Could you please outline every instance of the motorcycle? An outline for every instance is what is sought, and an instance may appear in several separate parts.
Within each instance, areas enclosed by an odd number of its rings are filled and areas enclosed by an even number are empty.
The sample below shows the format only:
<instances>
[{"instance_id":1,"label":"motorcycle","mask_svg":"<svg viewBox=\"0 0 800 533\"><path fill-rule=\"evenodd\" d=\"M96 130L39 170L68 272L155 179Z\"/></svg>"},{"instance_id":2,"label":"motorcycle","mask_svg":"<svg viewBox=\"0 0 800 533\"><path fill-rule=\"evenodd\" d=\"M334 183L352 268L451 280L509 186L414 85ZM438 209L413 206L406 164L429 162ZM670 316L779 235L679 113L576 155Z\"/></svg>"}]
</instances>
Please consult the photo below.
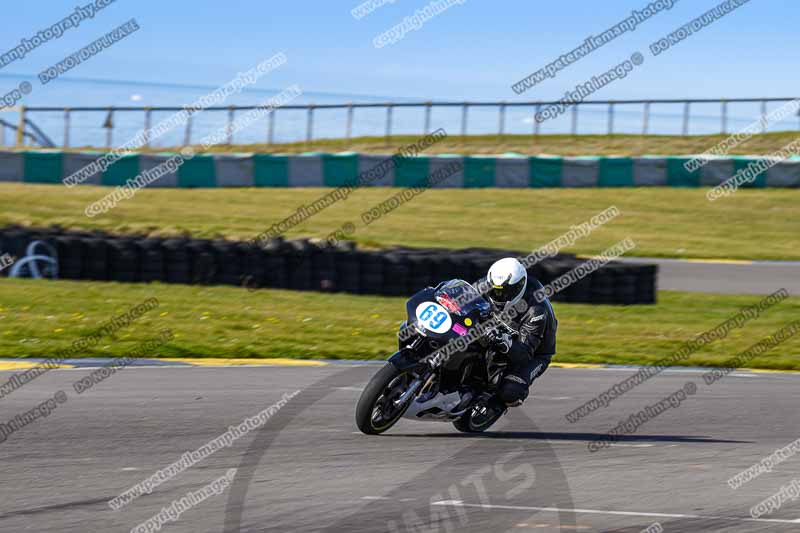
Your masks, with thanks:
<instances>
[{"instance_id":1,"label":"motorcycle","mask_svg":"<svg viewBox=\"0 0 800 533\"><path fill-rule=\"evenodd\" d=\"M517 333L493 314L490 305L476 288L466 281L455 279L419 291L406 302L407 319L399 333L399 349L373 377L362 392L356 408L356 424L363 433L373 435L383 433L395 425L401 418L452 423L460 432L475 433L485 431L506 413L507 407L496 399L500 381L508 364L507 357L495 349L498 339Z\"/></svg>"}]
</instances>

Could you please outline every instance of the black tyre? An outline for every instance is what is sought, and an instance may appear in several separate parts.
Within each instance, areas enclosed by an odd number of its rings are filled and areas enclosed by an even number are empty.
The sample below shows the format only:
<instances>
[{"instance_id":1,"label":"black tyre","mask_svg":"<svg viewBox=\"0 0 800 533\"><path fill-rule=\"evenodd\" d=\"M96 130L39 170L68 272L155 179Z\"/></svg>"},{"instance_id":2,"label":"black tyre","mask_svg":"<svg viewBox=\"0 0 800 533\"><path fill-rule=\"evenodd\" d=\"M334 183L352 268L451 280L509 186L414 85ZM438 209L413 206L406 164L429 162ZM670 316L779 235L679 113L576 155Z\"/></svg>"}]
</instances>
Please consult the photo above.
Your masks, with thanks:
<instances>
[{"instance_id":1,"label":"black tyre","mask_svg":"<svg viewBox=\"0 0 800 533\"><path fill-rule=\"evenodd\" d=\"M384 432L391 428L402 416L411 402L407 401L402 405L397 406L393 403L407 390L413 378L409 373L400 371L392 363L388 363L375 374L362 393L356 408L356 422L359 429L365 434L376 435Z\"/></svg>"},{"instance_id":2,"label":"black tyre","mask_svg":"<svg viewBox=\"0 0 800 533\"><path fill-rule=\"evenodd\" d=\"M457 430L466 433L479 433L488 429L502 417L505 413L506 409L499 406L495 406L491 404L479 403L460 418L452 423Z\"/></svg>"}]
</instances>

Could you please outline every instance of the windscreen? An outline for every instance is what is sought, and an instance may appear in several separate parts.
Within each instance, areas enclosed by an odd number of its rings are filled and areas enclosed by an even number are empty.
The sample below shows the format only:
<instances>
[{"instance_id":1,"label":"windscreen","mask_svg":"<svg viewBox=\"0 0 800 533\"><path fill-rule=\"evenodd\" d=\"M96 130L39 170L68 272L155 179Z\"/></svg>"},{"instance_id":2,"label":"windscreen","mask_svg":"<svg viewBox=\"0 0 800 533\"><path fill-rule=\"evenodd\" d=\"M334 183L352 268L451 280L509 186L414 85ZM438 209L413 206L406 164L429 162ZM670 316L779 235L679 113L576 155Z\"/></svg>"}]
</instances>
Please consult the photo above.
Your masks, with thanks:
<instances>
[{"instance_id":1,"label":"windscreen","mask_svg":"<svg viewBox=\"0 0 800 533\"><path fill-rule=\"evenodd\" d=\"M455 279L444 283L436 290L435 297L438 303L447 309L451 313L461 316L467 315L472 311L476 309L483 313L489 311L489 304L473 286L464 280Z\"/></svg>"}]
</instances>

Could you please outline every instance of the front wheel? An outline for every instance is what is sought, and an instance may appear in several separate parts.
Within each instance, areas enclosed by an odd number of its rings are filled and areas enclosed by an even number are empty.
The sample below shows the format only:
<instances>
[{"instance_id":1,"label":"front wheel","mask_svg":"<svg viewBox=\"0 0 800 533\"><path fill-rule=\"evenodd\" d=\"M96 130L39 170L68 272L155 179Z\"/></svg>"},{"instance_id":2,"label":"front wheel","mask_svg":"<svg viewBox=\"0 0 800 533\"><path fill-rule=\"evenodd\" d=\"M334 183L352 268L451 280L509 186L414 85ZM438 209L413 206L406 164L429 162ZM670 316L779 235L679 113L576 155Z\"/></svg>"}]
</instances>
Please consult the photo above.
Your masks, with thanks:
<instances>
[{"instance_id":1,"label":"front wheel","mask_svg":"<svg viewBox=\"0 0 800 533\"><path fill-rule=\"evenodd\" d=\"M398 406L396 402L409 387L414 379L407 371L400 371L392 363L388 363L375 374L362 393L356 408L356 422L359 429L365 434L376 435L384 432L391 428L402 416L410 404L410 398Z\"/></svg>"}]
</instances>

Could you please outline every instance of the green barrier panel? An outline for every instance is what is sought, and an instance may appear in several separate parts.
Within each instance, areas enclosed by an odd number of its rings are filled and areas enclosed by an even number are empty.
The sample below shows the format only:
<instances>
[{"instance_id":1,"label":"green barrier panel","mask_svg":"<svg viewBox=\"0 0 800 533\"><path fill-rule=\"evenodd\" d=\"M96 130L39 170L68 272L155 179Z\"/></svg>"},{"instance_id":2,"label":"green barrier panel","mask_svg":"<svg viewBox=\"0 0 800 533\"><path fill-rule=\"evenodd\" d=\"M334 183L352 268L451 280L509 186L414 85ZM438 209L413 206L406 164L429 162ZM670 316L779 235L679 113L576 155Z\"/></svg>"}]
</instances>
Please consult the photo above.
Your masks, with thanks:
<instances>
[{"instance_id":1,"label":"green barrier panel","mask_svg":"<svg viewBox=\"0 0 800 533\"><path fill-rule=\"evenodd\" d=\"M495 187L495 158L491 157L472 157L468 156L463 158L464 166L464 188L472 188Z\"/></svg>"},{"instance_id":2,"label":"green barrier panel","mask_svg":"<svg viewBox=\"0 0 800 533\"><path fill-rule=\"evenodd\" d=\"M530 177L529 186L534 188L551 187L560 187L562 182L563 160L561 157L530 157Z\"/></svg>"},{"instance_id":3,"label":"green barrier panel","mask_svg":"<svg viewBox=\"0 0 800 533\"><path fill-rule=\"evenodd\" d=\"M395 169L395 187L415 187L426 186L428 181L429 175L430 162L428 157L411 157L407 158L398 158L398 165Z\"/></svg>"},{"instance_id":4,"label":"green barrier panel","mask_svg":"<svg viewBox=\"0 0 800 533\"><path fill-rule=\"evenodd\" d=\"M126 154L106 169L102 176L102 185L113 186L122 186L129 180L134 179L139 173L139 154Z\"/></svg>"},{"instance_id":5,"label":"green barrier panel","mask_svg":"<svg viewBox=\"0 0 800 533\"><path fill-rule=\"evenodd\" d=\"M746 170L749 164L759 162L758 158L737 157L733 157L734 167L734 176L737 172ZM753 182L746 182L739 186L745 188L766 188L766 182L769 170L767 170L758 175ZM758 170L754 168L754 172L758 172Z\"/></svg>"},{"instance_id":6,"label":"green barrier panel","mask_svg":"<svg viewBox=\"0 0 800 533\"><path fill-rule=\"evenodd\" d=\"M254 186L259 187L288 187L288 156L282 155L260 154L254 154L254 167Z\"/></svg>"},{"instance_id":7,"label":"green barrier panel","mask_svg":"<svg viewBox=\"0 0 800 533\"><path fill-rule=\"evenodd\" d=\"M630 187L634 186L633 171L633 159L628 157L605 157L600 159L599 164L598 186L603 187Z\"/></svg>"},{"instance_id":8,"label":"green barrier panel","mask_svg":"<svg viewBox=\"0 0 800 533\"><path fill-rule=\"evenodd\" d=\"M30 151L24 153L24 181L30 183L60 183L62 178L62 152L48 152Z\"/></svg>"},{"instance_id":9,"label":"green barrier panel","mask_svg":"<svg viewBox=\"0 0 800 533\"><path fill-rule=\"evenodd\" d=\"M691 158L683 157L667 156L667 185L671 187L699 187L701 183L701 168L690 172L684 166L685 163L691 160Z\"/></svg>"},{"instance_id":10,"label":"green barrier panel","mask_svg":"<svg viewBox=\"0 0 800 533\"><path fill-rule=\"evenodd\" d=\"M351 152L338 154L322 154L323 180L324 187L337 187L354 184L358 174L358 155Z\"/></svg>"},{"instance_id":11,"label":"green barrier panel","mask_svg":"<svg viewBox=\"0 0 800 533\"><path fill-rule=\"evenodd\" d=\"M178 169L178 187L183 188L212 187L216 187L215 168L215 164L213 156L209 155L196 155L191 159L186 160Z\"/></svg>"},{"instance_id":12,"label":"green barrier panel","mask_svg":"<svg viewBox=\"0 0 800 533\"><path fill-rule=\"evenodd\" d=\"M703 182L703 168L690 172L683 165L691 159L687 156L645 156L644 158L618 157L585 157L576 159L598 159L597 187L635 187L634 173L635 163L651 157L665 157L667 169L667 187L700 187ZM16 154L21 168L2 169L11 179L31 183L62 183L65 162L63 152L32 150ZM289 187L289 155L242 154L253 159L253 185L257 187ZM348 153L318 154L322 163L322 184L329 187L349 186L358 180L359 154ZM439 157L464 157L463 188L497 187L498 156L463 156L452 154ZM529 165L528 187L536 188L565 186L564 159L558 156L534 156L528 158ZM226 185L217 183L214 155L198 155L178 168L178 187L217 187ZM395 158L394 187L413 187L426 186L430 177L431 157ZM140 175L141 154L126 154L103 172L100 183L105 186L121 186ZM732 175L747 170L749 165L764 160L756 157L731 156L724 161L732 166ZM768 170L755 177L753 182L741 184L746 188L769 188ZM800 161L800 156L793 156L789 160ZM656 185L645 179L643 185ZM176 154L160 154L171 158ZM566 175L574 181L575 175ZM516 187L523 185L515 180Z\"/></svg>"}]
</instances>

